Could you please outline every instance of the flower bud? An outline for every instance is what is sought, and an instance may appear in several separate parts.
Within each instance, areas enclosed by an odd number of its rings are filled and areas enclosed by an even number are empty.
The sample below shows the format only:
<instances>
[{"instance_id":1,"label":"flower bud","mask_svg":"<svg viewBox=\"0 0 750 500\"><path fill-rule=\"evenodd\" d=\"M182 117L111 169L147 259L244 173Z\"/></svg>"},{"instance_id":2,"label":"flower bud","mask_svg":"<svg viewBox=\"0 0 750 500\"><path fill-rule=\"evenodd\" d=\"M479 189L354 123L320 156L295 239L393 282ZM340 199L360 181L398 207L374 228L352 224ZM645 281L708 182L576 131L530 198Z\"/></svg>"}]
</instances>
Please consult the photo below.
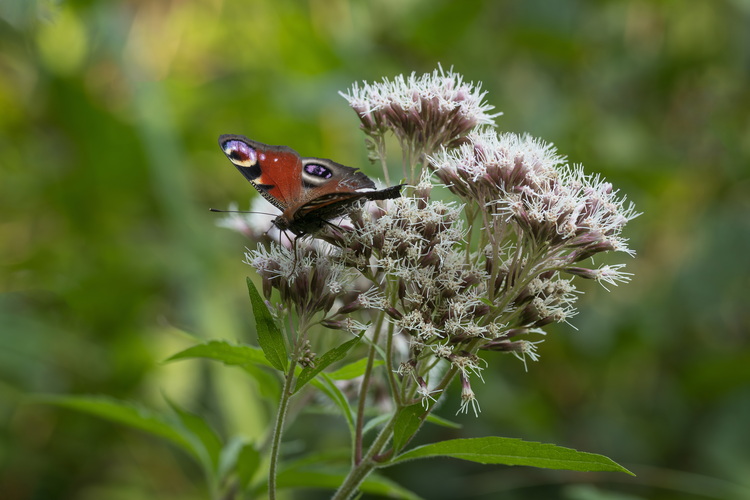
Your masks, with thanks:
<instances>
[{"instance_id":1,"label":"flower bud","mask_svg":"<svg viewBox=\"0 0 750 500\"><path fill-rule=\"evenodd\" d=\"M583 261L593 256L598 253L608 251L614 250L615 248L614 244L609 240L602 240L601 242L589 245L583 248L576 249L568 255L568 261L572 263Z\"/></svg>"},{"instance_id":2,"label":"flower bud","mask_svg":"<svg viewBox=\"0 0 750 500\"><path fill-rule=\"evenodd\" d=\"M398 297L401 301L405 298L406 294L406 284L403 278L398 279Z\"/></svg>"},{"instance_id":3,"label":"flower bud","mask_svg":"<svg viewBox=\"0 0 750 500\"><path fill-rule=\"evenodd\" d=\"M362 305L359 299L359 295L355 299L348 303L342 306L336 311L336 315L344 315L361 309Z\"/></svg>"},{"instance_id":4,"label":"flower bud","mask_svg":"<svg viewBox=\"0 0 750 500\"><path fill-rule=\"evenodd\" d=\"M399 320L403 318L403 314L392 306L387 306L384 310L390 317L396 320Z\"/></svg>"},{"instance_id":5,"label":"flower bud","mask_svg":"<svg viewBox=\"0 0 750 500\"><path fill-rule=\"evenodd\" d=\"M425 256L420 259L420 264L424 267L434 266L439 263L440 259L436 252L433 250L429 250Z\"/></svg>"},{"instance_id":6,"label":"flower bud","mask_svg":"<svg viewBox=\"0 0 750 500\"><path fill-rule=\"evenodd\" d=\"M586 268L578 267L567 267L564 269L567 273L587 279L597 279L599 276L599 271Z\"/></svg>"}]
</instances>

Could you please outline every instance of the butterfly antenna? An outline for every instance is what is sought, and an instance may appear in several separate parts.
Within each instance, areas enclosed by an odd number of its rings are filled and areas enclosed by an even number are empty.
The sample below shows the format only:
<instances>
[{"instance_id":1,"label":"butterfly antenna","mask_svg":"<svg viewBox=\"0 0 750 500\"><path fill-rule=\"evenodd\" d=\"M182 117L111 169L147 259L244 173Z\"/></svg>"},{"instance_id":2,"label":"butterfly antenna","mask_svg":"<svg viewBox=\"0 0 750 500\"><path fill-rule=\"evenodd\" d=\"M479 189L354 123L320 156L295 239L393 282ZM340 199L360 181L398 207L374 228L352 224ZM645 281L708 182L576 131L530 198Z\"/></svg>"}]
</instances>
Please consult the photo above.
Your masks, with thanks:
<instances>
[{"instance_id":1,"label":"butterfly antenna","mask_svg":"<svg viewBox=\"0 0 750 500\"><path fill-rule=\"evenodd\" d=\"M292 272L293 276L294 275L296 271L296 266L298 262L297 243L297 238L296 236L292 242L292 248L294 256Z\"/></svg>"},{"instance_id":2,"label":"butterfly antenna","mask_svg":"<svg viewBox=\"0 0 750 500\"><path fill-rule=\"evenodd\" d=\"M210 213L211 212L222 213L237 213L258 214L270 216L274 216L278 214L267 213L265 212L251 211L227 210L222 210L213 208L209 208Z\"/></svg>"},{"instance_id":3,"label":"butterfly antenna","mask_svg":"<svg viewBox=\"0 0 750 500\"><path fill-rule=\"evenodd\" d=\"M340 225L336 224L333 223L327 220L323 220L322 222L326 225L331 227L332 228L341 230L343 229ZM342 219L344 218L340 218L340 221L344 220Z\"/></svg>"}]
</instances>

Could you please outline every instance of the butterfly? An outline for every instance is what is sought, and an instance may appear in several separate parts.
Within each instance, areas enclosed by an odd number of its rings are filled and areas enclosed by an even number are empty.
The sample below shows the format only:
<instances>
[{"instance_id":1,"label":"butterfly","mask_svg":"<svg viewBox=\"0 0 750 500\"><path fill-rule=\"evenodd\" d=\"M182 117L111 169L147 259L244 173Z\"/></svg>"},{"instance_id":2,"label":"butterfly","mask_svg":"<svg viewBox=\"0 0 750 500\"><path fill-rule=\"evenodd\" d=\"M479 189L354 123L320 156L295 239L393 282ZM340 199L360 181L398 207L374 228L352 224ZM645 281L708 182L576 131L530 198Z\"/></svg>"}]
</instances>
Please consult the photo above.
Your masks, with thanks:
<instances>
[{"instance_id":1,"label":"butterfly","mask_svg":"<svg viewBox=\"0 0 750 500\"><path fill-rule=\"evenodd\" d=\"M345 215L352 210L357 202L365 200L381 200L398 198L403 184L375 191L374 181L355 168L345 166L328 159L302 157L292 148L285 146L273 146L250 140L244 136L227 134L219 136L219 145L226 156L252 185L271 203L281 210L282 214L272 221L279 230L288 230L297 236L317 233L331 219Z\"/></svg>"}]
</instances>

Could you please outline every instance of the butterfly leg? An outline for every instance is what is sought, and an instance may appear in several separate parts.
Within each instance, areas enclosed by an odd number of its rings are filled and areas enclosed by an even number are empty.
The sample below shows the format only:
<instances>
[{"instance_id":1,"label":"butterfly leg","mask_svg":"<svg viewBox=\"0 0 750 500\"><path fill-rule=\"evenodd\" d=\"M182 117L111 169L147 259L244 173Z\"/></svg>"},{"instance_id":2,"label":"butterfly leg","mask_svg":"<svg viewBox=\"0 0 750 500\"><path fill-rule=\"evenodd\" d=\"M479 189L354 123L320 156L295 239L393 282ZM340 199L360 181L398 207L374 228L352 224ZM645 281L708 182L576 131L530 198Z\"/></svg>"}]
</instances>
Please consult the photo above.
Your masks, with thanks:
<instances>
[{"instance_id":1,"label":"butterfly leg","mask_svg":"<svg viewBox=\"0 0 750 500\"><path fill-rule=\"evenodd\" d=\"M289 236L288 232L285 233L289 239L292 244L293 260L293 266L291 271L290 276L293 276L296 272L296 267L299 259L298 250L298 240L305 237L307 233L295 231L292 229L287 230L295 236L293 238Z\"/></svg>"},{"instance_id":2,"label":"butterfly leg","mask_svg":"<svg viewBox=\"0 0 750 500\"><path fill-rule=\"evenodd\" d=\"M293 267L291 273L292 277L296 272L296 267L298 259L297 246L297 242L299 238L299 236L295 235L294 239L290 241L292 241L293 261Z\"/></svg>"}]
</instances>

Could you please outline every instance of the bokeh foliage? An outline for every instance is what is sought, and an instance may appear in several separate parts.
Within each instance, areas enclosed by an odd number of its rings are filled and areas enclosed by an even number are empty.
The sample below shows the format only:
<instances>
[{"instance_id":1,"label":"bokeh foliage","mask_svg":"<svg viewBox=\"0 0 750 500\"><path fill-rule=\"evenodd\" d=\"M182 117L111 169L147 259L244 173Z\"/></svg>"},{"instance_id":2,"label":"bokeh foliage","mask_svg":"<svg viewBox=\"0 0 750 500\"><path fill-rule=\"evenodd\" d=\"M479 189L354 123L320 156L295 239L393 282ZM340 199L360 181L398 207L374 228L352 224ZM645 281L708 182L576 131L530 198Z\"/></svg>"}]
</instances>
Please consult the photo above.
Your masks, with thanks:
<instances>
[{"instance_id":1,"label":"bokeh foliage","mask_svg":"<svg viewBox=\"0 0 750 500\"><path fill-rule=\"evenodd\" d=\"M82 415L29 402L32 393L105 394L165 409L163 394L211 420L221 433L260 437L270 413L255 397L262 390L234 370L191 362L164 365L160 362L198 338L254 339L243 277L252 271L240 262L245 240L216 226L207 209L256 196L226 161L215 143L219 133L235 133L369 169L356 118L337 93L355 81L435 69L438 62L484 84L490 101L506 114L498 119L499 129L529 133L555 143L570 160L602 173L633 200L645 214L631 224L634 282L605 293L591 284L572 327L558 327L541 347L542 360L526 371L510 357L476 389L483 410L480 418L457 416L465 426L450 437L501 435L550 442L607 455L639 474L633 478L472 465L445 460L406 464L388 474L427 498L550 498L611 498L604 491L650 498L740 498L748 495L750 396L750 312L750 4L745 0L559 2L290 0L100 1L3 0L0 4L0 461L2 498L201 498L206 494L195 465L161 441ZM289 433L312 447L338 438L335 420L312 414L297 421Z\"/></svg>"}]
</instances>

